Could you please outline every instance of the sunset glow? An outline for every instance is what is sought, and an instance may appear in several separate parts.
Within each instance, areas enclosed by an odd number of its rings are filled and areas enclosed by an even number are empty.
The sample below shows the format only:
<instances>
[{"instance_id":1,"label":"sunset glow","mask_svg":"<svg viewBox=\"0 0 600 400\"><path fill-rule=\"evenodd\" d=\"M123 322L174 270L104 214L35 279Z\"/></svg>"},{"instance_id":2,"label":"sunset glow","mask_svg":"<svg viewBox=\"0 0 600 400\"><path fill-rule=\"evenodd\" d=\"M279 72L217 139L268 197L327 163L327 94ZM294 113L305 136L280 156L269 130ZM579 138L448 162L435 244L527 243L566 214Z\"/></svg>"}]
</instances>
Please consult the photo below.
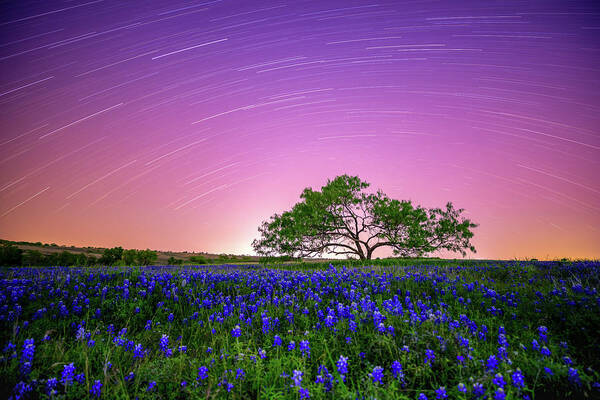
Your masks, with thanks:
<instances>
[{"instance_id":1,"label":"sunset glow","mask_svg":"<svg viewBox=\"0 0 600 400\"><path fill-rule=\"evenodd\" d=\"M260 223L275 213L290 209L305 187L319 188L338 174L356 175L393 198L408 199L426 207L442 207L449 200L479 225L472 241L478 251L470 258L600 258L600 13L596 2L500 1L293 1L98 1L8 2L0 20L0 238L72 245L249 254Z\"/></svg>"}]
</instances>

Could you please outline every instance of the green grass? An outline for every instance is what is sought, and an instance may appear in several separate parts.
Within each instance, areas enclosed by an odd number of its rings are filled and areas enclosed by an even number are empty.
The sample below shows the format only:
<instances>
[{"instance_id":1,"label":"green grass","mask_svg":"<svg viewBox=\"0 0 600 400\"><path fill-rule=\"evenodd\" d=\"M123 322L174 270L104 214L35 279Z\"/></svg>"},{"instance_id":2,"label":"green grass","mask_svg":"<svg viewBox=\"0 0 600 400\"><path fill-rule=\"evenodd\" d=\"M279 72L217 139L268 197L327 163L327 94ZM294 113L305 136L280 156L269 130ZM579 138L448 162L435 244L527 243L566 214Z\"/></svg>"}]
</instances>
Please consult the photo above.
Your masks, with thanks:
<instances>
[{"instance_id":1,"label":"green grass","mask_svg":"<svg viewBox=\"0 0 600 400\"><path fill-rule=\"evenodd\" d=\"M84 382L66 386L58 383L56 397L77 399L87 397L95 380L101 380L103 397L130 399L163 398L300 399L299 389L283 373L304 372L301 387L308 390L312 398L344 399L348 398L415 399L421 392L434 399L436 388L445 387L449 398L471 398L474 383L481 383L491 397L498 387L492 383L495 373L503 373L507 398L592 398L600 393L592 385L599 380L600 329L598 263L491 262L470 264L461 261L423 265L370 266L362 269L325 269L321 266L291 265L278 270L245 267L181 268L40 269L4 270L2 283L3 311L1 342L3 349L9 341L17 346L15 351L4 352L0 367L0 384L10 390L21 380L32 383L32 397L46 398L46 381L53 377L60 379L65 364L74 363L78 373L85 373ZM507 356L492 373L484 365L490 355L498 354L500 326L506 330ZM23 343L28 337L35 340L35 354L30 375L20 373ZM130 340L148 350L143 359L134 358L133 352L112 342L121 328L126 328L125 343ZM331 392L316 381L320 364L325 366L335 379ZM385 326L394 326L394 334L377 332L373 311L376 307L385 318ZM343 380L335 366L341 354L349 358L349 372ZM522 390L513 386L510 376L518 368L524 373L526 385ZM396 315L383 305L397 295L402 305L403 315ZM76 330L83 320L86 334L97 343L89 348L86 340L76 340ZM383 385L373 383L369 374L376 365L384 368ZM403 366L404 382L393 378L390 365L397 359ZM162 335L168 335L173 354L167 358L158 346ZM349 321L337 308L339 302L354 316L358 329L351 331ZM266 333L262 331L262 313L280 322ZM338 320L333 328L325 326L328 309L336 310ZM552 352L545 357L531 347L534 338ZM461 321L461 314L478 327L473 335L465 322L451 327L448 322ZM301 354L298 346L303 339L310 342L310 358ZM423 361L426 348L434 351L436 358L430 366ZM568 368L577 368L580 385L568 379ZM548 343L542 342L538 334L540 325L548 328ZM209 367L207 380L197 380L199 366ZM22 308L19 318L7 319L18 303ZM58 305L61 299L70 313L61 317ZM458 391L457 384L464 383L469 390L468 397ZM470 350L460 345L459 335L469 339ZM238 324L243 334L237 339L230 332ZM275 334L281 336L284 346L273 346ZM484 340L477 338L484 324L488 328ZM48 312L34 320L34 314L45 306ZM245 372L244 379L235 379L238 368ZM294 351L286 350L290 340L297 344ZM457 354L465 357L464 366L457 363ZM157 382L154 391L146 391L151 381ZM572 358L573 366L565 365L564 356ZM152 330L145 330L147 320L152 320ZM544 367L552 368L553 377L544 372ZM180 345L188 346L185 353L177 350ZM267 352L264 359L259 356L260 348ZM82 311L72 308L76 299ZM149 281L154 283L153 292L148 291ZM228 393L225 381L234 385ZM112 323L115 333L106 332ZM491 313L492 306L503 311ZM134 379L125 379L133 371ZM286 317L293 312L293 322ZM416 313L411 319L410 308Z\"/></svg>"}]
</instances>

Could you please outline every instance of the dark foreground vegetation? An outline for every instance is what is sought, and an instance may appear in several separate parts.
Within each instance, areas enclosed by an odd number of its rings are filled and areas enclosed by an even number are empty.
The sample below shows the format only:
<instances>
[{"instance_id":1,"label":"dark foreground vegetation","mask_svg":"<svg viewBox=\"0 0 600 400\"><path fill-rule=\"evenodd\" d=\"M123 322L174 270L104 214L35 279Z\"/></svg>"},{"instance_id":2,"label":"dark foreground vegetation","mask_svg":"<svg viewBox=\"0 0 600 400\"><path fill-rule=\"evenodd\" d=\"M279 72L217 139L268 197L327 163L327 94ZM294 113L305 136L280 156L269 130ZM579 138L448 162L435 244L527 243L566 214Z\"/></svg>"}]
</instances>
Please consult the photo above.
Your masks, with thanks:
<instances>
[{"instance_id":1,"label":"dark foreground vegetation","mask_svg":"<svg viewBox=\"0 0 600 400\"><path fill-rule=\"evenodd\" d=\"M460 264L440 262L436 265L372 266L363 268L280 266L274 269L255 266L110 268L13 268L0 271L0 385L15 398L121 398L340 399L462 399L483 398L496 399L599 398L600 332L599 262L495 262Z\"/></svg>"}]
</instances>

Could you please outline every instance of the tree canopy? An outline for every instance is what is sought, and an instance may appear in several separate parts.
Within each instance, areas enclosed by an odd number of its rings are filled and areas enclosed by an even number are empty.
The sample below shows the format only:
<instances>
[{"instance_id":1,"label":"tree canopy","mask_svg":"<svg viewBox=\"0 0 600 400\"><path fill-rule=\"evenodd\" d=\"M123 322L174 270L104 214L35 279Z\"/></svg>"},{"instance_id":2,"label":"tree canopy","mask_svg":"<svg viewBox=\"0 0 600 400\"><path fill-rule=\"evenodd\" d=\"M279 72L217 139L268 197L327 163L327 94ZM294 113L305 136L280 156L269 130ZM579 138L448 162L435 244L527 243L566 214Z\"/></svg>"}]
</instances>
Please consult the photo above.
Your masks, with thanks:
<instances>
[{"instance_id":1,"label":"tree canopy","mask_svg":"<svg viewBox=\"0 0 600 400\"><path fill-rule=\"evenodd\" d=\"M327 182L319 191L306 187L300 196L301 200L288 211L273 215L258 228L261 237L253 241L252 246L259 255L266 256L285 255L295 257L313 257L325 254L345 255L362 259L371 259L375 250L381 247L390 247L395 255L405 257L420 257L439 250L459 252L464 256L467 249L475 253L475 248L470 242L476 224L462 216L463 209L455 209L450 201L444 208L425 208L413 205L410 200L393 200L379 190L375 193L367 193L368 184L356 176L340 175Z\"/></svg>"}]
</instances>

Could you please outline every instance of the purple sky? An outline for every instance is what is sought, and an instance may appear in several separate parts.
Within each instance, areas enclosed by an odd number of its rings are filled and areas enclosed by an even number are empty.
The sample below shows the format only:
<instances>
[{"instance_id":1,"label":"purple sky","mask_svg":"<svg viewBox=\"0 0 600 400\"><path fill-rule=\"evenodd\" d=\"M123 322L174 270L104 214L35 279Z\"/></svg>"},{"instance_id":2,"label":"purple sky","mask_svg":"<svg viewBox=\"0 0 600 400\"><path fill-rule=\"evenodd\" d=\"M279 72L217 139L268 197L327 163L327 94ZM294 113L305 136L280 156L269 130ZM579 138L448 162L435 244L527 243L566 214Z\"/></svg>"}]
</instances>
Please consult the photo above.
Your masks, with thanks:
<instances>
[{"instance_id":1,"label":"purple sky","mask_svg":"<svg viewBox=\"0 0 600 400\"><path fill-rule=\"evenodd\" d=\"M249 254L260 223L274 213L291 208L304 187L320 188L330 178L343 173L357 175L393 197L429 207L440 207L450 200L478 224L474 240L478 258L569 257L600 258L600 7L597 2L521 1L201 1L5 1L0 23L0 238L80 245L114 246Z\"/></svg>"}]
</instances>

